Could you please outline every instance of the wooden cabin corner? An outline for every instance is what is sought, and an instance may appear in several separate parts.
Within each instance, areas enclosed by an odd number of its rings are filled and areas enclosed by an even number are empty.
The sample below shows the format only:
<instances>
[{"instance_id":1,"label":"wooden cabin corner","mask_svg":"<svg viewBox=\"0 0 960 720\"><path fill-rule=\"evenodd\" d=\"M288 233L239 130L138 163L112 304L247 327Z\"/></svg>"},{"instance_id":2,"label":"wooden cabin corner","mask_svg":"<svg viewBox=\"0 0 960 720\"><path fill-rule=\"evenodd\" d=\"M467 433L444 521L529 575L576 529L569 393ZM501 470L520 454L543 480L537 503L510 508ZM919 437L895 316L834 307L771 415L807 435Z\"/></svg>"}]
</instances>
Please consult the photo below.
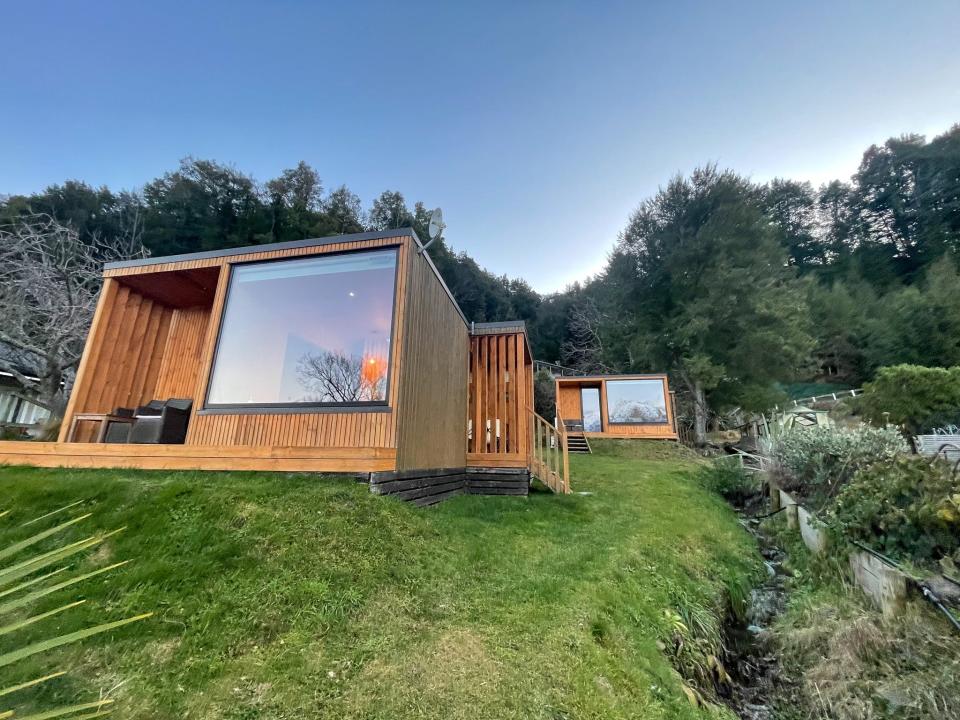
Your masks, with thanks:
<instances>
[{"instance_id":1,"label":"wooden cabin corner","mask_svg":"<svg viewBox=\"0 0 960 720\"><path fill-rule=\"evenodd\" d=\"M411 229L386 231L109 264L57 442L0 442L0 463L50 467L291 471L359 474L370 481L372 490L427 504L456 493L527 494L531 470L552 489L563 492L570 489L564 464L550 458L565 457L565 437L533 414L533 361L523 322L470 324Z\"/></svg>"}]
</instances>

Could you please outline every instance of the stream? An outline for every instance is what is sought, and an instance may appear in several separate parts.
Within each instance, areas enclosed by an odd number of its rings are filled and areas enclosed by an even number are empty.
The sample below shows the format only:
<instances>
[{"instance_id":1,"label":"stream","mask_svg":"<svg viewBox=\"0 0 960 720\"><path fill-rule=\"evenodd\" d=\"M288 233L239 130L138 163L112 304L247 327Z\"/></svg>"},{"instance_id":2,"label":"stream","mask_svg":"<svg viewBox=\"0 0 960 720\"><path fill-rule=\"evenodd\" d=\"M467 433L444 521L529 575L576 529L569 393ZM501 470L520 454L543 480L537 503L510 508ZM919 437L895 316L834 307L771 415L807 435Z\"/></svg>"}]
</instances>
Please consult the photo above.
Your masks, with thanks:
<instances>
[{"instance_id":1,"label":"stream","mask_svg":"<svg viewBox=\"0 0 960 720\"><path fill-rule=\"evenodd\" d=\"M766 569L766 576L762 583L750 591L745 617L737 618L731 614L726 627L726 647L724 664L732 682L721 688L721 699L743 720L774 720L778 717L775 706L777 697L786 697L790 682L783 672L770 628L779 614L784 610L789 589L790 572L784 569L785 552L754 522L747 519L767 512L762 496L747 503L746 507L737 507L741 524L757 541Z\"/></svg>"}]
</instances>

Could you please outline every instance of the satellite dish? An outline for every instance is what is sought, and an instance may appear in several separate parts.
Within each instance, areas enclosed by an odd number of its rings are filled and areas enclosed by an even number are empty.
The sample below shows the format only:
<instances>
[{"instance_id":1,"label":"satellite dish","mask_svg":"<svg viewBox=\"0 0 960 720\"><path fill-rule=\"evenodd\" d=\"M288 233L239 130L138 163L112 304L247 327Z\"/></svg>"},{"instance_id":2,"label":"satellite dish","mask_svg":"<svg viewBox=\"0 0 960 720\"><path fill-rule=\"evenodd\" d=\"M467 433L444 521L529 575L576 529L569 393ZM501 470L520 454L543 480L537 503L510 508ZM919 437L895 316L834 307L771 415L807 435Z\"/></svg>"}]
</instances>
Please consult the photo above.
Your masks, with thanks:
<instances>
[{"instance_id":1,"label":"satellite dish","mask_svg":"<svg viewBox=\"0 0 960 720\"><path fill-rule=\"evenodd\" d=\"M431 212L428 228L428 233L430 237L429 241L422 247L421 252L431 245L435 241L440 237L445 226L443 222L442 212L440 208L438 207Z\"/></svg>"}]
</instances>

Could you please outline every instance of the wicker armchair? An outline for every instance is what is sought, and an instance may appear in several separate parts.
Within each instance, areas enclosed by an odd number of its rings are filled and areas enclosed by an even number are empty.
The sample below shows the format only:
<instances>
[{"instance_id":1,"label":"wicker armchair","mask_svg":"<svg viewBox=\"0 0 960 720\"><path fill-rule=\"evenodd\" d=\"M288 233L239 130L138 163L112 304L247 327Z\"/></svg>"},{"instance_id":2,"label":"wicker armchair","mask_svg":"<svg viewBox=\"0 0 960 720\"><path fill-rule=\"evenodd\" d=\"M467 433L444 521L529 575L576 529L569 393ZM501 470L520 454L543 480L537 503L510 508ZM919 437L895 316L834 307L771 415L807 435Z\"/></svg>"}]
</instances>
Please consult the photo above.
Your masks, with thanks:
<instances>
[{"instance_id":1,"label":"wicker armchair","mask_svg":"<svg viewBox=\"0 0 960 720\"><path fill-rule=\"evenodd\" d=\"M191 399L170 399L165 401L153 400L146 405L137 408L134 414L134 420L128 442L139 444L183 444L185 441L192 403Z\"/></svg>"}]
</instances>

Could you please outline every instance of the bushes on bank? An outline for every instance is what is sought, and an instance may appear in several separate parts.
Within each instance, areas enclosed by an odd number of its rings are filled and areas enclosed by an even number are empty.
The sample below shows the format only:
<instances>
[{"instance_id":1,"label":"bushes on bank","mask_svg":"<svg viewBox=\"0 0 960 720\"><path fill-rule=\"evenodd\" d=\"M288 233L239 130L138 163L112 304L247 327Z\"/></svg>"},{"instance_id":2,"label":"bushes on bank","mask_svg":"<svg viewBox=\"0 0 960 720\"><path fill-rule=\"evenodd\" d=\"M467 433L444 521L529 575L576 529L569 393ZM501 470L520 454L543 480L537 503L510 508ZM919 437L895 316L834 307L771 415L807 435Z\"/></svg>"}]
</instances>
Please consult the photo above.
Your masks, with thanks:
<instances>
[{"instance_id":1,"label":"bushes on bank","mask_svg":"<svg viewBox=\"0 0 960 720\"><path fill-rule=\"evenodd\" d=\"M929 459L915 456L900 456L888 462L877 463L859 471L853 479L843 487L829 509L827 517L836 530L849 540L858 540L879 551L899 559L908 559L919 565L929 564L946 556L960 562L960 482L947 462L939 460L931 463Z\"/></svg>"},{"instance_id":2,"label":"bushes on bank","mask_svg":"<svg viewBox=\"0 0 960 720\"><path fill-rule=\"evenodd\" d=\"M760 490L760 482L756 475L747 471L741 466L738 458L735 455L716 459L702 467L699 472L700 481L707 488L719 494L735 505L742 505Z\"/></svg>"},{"instance_id":3,"label":"bushes on bank","mask_svg":"<svg viewBox=\"0 0 960 720\"><path fill-rule=\"evenodd\" d=\"M863 395L858 398L858 405L865 418L876 424L881 424L887 417L890 422L903 427L904 431L912 435L931 432L935 428L947 425L960 425L960 367L942 368L903 364L879 369L873 382L865 384Z\"/></svg>"},{"instance_id":4,"label":"bushes on bank","mask_svg":"<svg viewBox=\"0 0 960 720\"><path fill-rule=\"evenodd\" d=\"M803 496L821 499L834 494L839 487L851 480L857 471L876 462L888 461L909 451L907 444L899 432L892 428L880 428L862 426L852 429L833 427L797 428L784 432L777 440L772 449L779 480L786 489L800 492Z\"/></svg>"}]
</instances>

